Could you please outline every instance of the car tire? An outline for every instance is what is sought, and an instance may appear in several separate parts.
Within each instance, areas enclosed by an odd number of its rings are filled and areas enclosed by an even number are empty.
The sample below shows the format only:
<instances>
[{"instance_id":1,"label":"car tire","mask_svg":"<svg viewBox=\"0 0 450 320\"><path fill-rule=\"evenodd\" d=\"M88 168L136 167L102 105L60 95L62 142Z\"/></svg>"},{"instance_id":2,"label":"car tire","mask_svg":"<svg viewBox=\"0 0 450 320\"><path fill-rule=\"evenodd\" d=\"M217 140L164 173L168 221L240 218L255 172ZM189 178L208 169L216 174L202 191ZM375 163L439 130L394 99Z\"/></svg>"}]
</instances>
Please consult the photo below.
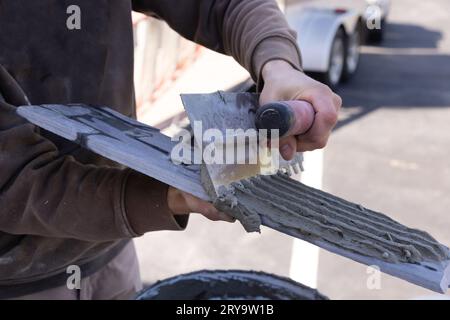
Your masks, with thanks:
<instances>
[{"instance_id":1,"label":"car tire","mask_svg":"<svg viewBox=\"0 0 450 320\"><path fill-rule=\"evenodd\" d=\"M315 73L314 75L317 80L327 85L332 89L335 89L339 84L343 76L345 64L345 46L346 38L344 30L341 27L336 33L332 43L329 61L328 71L321 73Z\"/></svg>"},{"instance_id":2,"label":"car tire","mask_svg":"<svg viewBox=\"0 0 450 320\"><path fill-rule=\"evenodd\" d=\"M363 29L361 23L358 23L353 33L349 35L346 39L345 57L345 61L343 73L342 78L343 81L348 81L356 72L358 68L360 59L360 52L361 46L363 39Z\"/></svg>"}]
</instances>

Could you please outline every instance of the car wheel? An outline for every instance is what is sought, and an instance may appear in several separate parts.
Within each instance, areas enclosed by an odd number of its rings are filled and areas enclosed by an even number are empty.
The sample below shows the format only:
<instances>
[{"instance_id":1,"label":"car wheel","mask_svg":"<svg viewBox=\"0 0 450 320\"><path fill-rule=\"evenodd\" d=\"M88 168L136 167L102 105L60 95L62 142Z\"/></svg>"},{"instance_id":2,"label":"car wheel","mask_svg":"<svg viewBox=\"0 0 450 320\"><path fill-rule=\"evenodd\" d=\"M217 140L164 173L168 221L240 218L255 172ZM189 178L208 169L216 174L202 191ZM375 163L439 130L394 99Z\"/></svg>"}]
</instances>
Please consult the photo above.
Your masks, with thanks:
<instances>
[{"instance_id":1,"label":"car wheel","mask_svg":"<svg viewBox=\"0 0 450 320\"><path fill-rule=\"evenodd\" d=\"M336 34L333 41L330 54L328 70L326 72L317 74L317 79L323 83L327 85L332 89L336 88L340 82L343 75L345 64L345 34L343 30L339 29Z\"/></svg>"},{"instance_id":2,"label":"car wheel","mask_svg":"<svg viewBox=\"0 0 450 320\"><path fill-rule=\"evenodd\" d=\"M347 38L346 45L346 50L345 61L342 79L345 81L350 79L356 72L358 68L360 59L360 50L362 39L362 29L361 24L358 24L355 29L353 33Z\"/></svg>"}]
</instances>

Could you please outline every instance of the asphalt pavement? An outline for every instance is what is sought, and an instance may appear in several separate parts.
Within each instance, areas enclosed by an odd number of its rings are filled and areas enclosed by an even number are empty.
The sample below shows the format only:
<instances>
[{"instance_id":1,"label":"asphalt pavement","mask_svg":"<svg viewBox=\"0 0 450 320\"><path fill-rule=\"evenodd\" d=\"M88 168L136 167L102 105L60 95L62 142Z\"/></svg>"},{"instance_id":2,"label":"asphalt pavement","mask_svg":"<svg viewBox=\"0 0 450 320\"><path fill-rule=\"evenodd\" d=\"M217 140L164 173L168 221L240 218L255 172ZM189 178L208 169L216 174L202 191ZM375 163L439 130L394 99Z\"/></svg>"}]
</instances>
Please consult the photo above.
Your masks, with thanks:
<instances>
[{"instance_id":1,"label":"asphalt pavement","mask_svg":"<svg viewBox=\"0 0 450 320\"><path fill-rule=\"evenodd\" d=\"M450 41L448 24L450 20L450 2L445 0L424 1L394 0L385 39L381 45L364 47L359 71L353 80L340 88L339 93L343 98L344 104L341 120L325 152L324 179L324 190L382 212L407 225L427 231L441 242L450 246ZM381 275L379 288L368 289L367 282L371 274L366 267L321 250L319 261L318 289L333 299L410 299L435 295L429 291L386 275Z\"/></svg>"}]
</instances>

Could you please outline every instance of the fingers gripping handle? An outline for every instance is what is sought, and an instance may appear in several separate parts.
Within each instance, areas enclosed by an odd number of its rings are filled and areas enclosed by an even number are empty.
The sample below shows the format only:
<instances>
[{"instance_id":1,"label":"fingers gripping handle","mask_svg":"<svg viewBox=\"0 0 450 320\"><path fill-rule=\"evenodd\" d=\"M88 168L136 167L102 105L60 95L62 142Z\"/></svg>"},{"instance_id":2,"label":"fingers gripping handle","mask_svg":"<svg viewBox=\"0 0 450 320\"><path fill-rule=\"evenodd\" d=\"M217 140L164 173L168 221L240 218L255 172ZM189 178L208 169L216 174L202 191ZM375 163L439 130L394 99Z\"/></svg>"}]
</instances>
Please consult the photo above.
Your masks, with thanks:
<instances>
[{"instance_id":1,"label":"fingers gripping handle","mask_svg":"<svg viewBox=\"0 0 450 320\"><path fill-rule=\"evenodd\" d=\"M255 117L255 124L257 129L266 129L270 131L272 129L279 129L279 137L282 137L292 135L300 135L306 133L311 127L314 121L315 112L311 104L305 101L285 101L281 102L276 102L267 104L258 108Z\"/></svg>"}]
</instances>

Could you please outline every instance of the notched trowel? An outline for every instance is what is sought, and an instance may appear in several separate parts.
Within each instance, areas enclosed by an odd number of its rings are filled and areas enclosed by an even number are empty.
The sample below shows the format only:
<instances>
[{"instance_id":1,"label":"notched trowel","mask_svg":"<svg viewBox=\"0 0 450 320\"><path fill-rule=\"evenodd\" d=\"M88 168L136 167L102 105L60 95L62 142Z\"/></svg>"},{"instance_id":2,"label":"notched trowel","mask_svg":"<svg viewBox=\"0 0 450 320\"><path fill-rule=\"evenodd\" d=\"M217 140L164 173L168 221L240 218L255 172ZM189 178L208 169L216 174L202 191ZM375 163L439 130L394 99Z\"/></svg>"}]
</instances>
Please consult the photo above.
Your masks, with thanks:
<instances>
[{"instance_id":1,"label":"notched trowel","mask_svg":"<svg viewBox=\"0 0 450 320\"><path fill-rule=\"evenodd\" d=\"M259 231L261 222L258 215L229 209L234 207L232 194L233 190L232 184L252 177L275 174L280 170L289 174L303 170L302 164L303 158L301 153L297 153L291 161L284 160L280 155L276 144L278 137L286 135L291 129L297 132L306 131L313 125L314 113L312 106L305 102L294 110L285 102L276 102L260 107L258 101L259 95L251 93L231 93L218 91L210 94L182 94L181 98L193 129L196 147L202 151L208 149L220 150L220 158L209 162L204 160L201 167L201 180L207 192L217 207L227 206L227 211L240 221L248 232ZM214 130L216 134L212 140L211 134ZM271 139L271 149L266 142Z\"/></svg>"}]
</instances>

